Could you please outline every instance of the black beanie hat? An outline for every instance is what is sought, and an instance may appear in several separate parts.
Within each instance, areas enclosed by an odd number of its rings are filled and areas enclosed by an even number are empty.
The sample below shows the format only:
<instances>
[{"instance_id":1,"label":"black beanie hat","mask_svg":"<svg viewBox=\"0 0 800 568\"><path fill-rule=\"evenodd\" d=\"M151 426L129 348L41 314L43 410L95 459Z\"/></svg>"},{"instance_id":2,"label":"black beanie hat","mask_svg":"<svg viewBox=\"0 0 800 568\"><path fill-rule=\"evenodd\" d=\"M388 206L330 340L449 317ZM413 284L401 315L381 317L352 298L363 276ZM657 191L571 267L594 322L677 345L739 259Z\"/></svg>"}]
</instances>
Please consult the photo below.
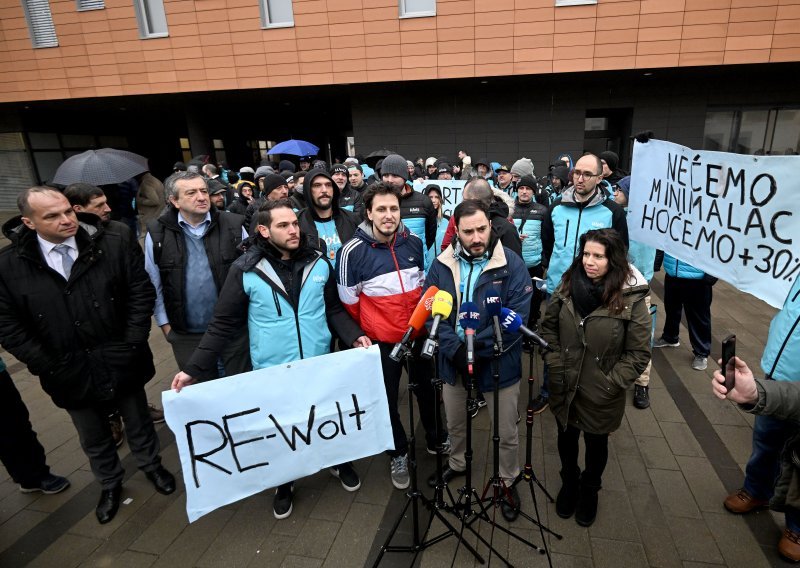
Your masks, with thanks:
<instances>
[{"instance_id":1,"label":"black beanie hat","mask_svg":"<svg viewBox=\"0 0 800 568\"><path fill-rule=\"evenodd\" d=\"M612 172L618 169L619 162L619 158L617 154L612 151L603 151L599 156L601 160L605 161L609 168Z\"/></svg>"},{"instance_id":2,"label":"black beanie hat","mask_svg":"<svg viewBox=\"0 0 800 568\"><path fill-rule=\"evenodd\" d=\"M332 175L336 173L342 173L346 175L348 174L347 168L348 167L344 165L339 163L336 163L331 166L329 173Z\"/></svg>"},{"instance_id":3,"label":"black beanie hat","mask_svg":"<svg viewBox=\"0 0 800 568\"><path fill-rule=\"evenodd\" d=\"M408 179L408 172L406 160L401 156L397 154L391 154L384 159L380 169L381 175L388 174L396 175L407 181Z\"/></svg>"},{"instance_id":4,"label":"black beanie hat","mask_svg":"<svg viewBox=\"0 0 800 568\"><path fill-rule=\"evenodd\" d=\"M535 179L532 175L526 175L521 177L517 185L518 188L522 186L528 187L535 191L537 189L538 185Z\"/></svg>"},{"instance_id":5,"label":"black beanie hat","mask_svg":"<svg viewBox=\"0 0 800 568\"><path fill-rule=\"evenodd\" d=\"M264 194L267 195L280 186L287 185L287 180L282 176L278 174L272 173L268 173L264 178Z\"/></svg>"}]
</instances>

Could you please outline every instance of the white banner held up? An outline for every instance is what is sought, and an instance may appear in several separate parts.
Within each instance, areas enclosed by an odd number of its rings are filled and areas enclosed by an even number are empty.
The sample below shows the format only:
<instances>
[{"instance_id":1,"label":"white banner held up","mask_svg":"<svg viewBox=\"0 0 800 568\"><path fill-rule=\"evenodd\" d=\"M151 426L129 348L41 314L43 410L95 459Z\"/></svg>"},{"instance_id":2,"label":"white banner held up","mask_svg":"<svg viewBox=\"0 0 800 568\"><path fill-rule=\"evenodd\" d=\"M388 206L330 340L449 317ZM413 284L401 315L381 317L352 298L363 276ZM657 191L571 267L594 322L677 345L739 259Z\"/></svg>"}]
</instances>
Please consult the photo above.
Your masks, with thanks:
<instances>
[{"instance_id":1,"label":"white banner held up","mask_svg":"<svg viewBox=\"0 0 800 568\"><path fill-rule=\"evenodd\" d=\"M635 142L628 219L630 239L656 247L777 307L781 306L795 278L800 277L800 221L797 216L800 200L800 158L791 156L755 156L698 150L659 140L651 140L644 144Z\"/></svg>"},{"instance_id":2,"label":"white banner held up","mask_svg":"<svg viewBox=\"0 0 800 568\"><path fill-rule=\"evenodd\" d=\"M187 497L187 512L190 522L218 508L269 488L313 474L327 467L377 454L394 446L378 346L359 348L312 358L186 387L179 393L168 391L161 393L166 422L175 435L180 456Z\"/></svg>"},{"instance_id":3,"label":"white banner held up","mask_svg":"<svg viewBox=\"0 0 800 568\"><path fill-rule=\"evenodd\" d=\"M463 189L467 182L466 180L426 180L419 182L414 182L413 186L416 191L423 192L426 187L430 185L438 185L442 191L442 206L444 215L451 216L456 206L462 201L463 195Z\"/></svg>"}]
</instances>

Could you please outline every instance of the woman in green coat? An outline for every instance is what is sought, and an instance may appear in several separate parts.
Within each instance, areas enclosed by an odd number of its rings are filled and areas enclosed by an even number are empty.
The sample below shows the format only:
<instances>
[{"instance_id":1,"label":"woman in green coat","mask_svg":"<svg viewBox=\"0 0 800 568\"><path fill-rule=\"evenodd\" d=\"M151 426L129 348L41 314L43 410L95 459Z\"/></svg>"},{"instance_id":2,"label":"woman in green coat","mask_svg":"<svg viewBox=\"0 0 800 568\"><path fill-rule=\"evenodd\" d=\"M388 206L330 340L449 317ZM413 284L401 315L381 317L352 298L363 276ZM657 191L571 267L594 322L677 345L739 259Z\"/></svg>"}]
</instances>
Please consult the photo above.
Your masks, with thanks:
<instances>
[{"instance_id":1,"label":"woman in green coat","mask_svg":"<svg viewBox=\"0 0 800 568\"><path fill-rule=\"evenodd\" d=\"M580 250L550 301L542 325L542 336L554 349L544 357L549 367L550 408L559 423L558 447L561 464L562 487L557 497L556 511L563 519L574 515L578 524L589 527L595 520L597 508L597 496L608 455L608 435L619 427L625 410L626 392L645 369L650 359L650 317L644 301L650 289L642 274L627 261L626 247L614 229L590 230L580 237ZM582 474L578 464L578 444L581 431L584 435L585 466Z\"/></svg>"}]
</instances>

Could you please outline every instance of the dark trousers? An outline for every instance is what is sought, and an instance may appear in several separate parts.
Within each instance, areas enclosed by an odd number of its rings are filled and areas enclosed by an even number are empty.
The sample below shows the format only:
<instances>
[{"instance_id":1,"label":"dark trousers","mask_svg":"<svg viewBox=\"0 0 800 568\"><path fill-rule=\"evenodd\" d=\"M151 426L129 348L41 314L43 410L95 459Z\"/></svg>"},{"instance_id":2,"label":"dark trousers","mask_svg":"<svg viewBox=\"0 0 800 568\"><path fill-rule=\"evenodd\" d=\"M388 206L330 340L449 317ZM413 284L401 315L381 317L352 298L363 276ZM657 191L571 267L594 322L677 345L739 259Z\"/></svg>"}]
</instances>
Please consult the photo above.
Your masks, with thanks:
<instances>
[{"instance_id":1,"label":"dark trousers","mask_svg":"<svg viewBox=\"0 0 800 568\"><path fill-rule=\"evenodd\" d=\"M666 317L662 335L664 340L674 343L678 342L682 309L685 313L693 352L697 356L708 357L711 349L711 315L710 308L712 300L712 285L702 279L690 279L673 277L666 274L664 284L664 305Z\"/></svg>"},{"instance_id":2,"label":"dark trousers","mask_svg":"<svg viewBox=\"0 0 800 568\"><path fill-rule=\"evenodd\" d=\"M124 419L129 446L139 468L146 472L154 471L160 464L160 444L151 417L144 388L142 387L130 394L120 396L106 404L99 404L80 409L67 409L78 432L82 448L89 459L92 472L104 489L109 489L122 482L124 475L124 470L119 459L108 420L109 408L117 408Z\"/></svg>"},{"instance_id":3,"label":"dark trousers","mask_svg":"<svg viewBox=\"0 0 800 568\"><path fill-rule=\"evenodd\" d=\"M583 431L585 448L585 465L580 482L588 487L601 487L602 476L608 459L608 434L593 434ZM571 425L567 426L565 431L559 424L558 439L557 443L562 469L562 474L569 476L572 472L577 471L578 465L579 446L578 446L581 430Z\"/></svg>"},{"instance_id":4,"label":"dark trousers","mask_svg":"<svg viewBox=\"0 0 800 568\"><path fill-rule=\"evenodd\" d=\"M6 468L11 478L17 483L26 487L36 487L49 472L43 448L39 442L30 422L28 411L8 372L4 369L0 374L0 460Z\"/></svg>"},{"instance_id":5,"label":"dark trousers","mask_svg":"<svg viewBox=\"0 0 800 568\"><path fill-rule=\"evenodd\" d=\"M544 293L536 287L535 281L531 280L531 284L533 287L533 292L530 305L529 318L527 323L527 327L534 329L541 316L541 304L544 298ZM542 278L544 272L544 268L540 265L528 267L528 272L532 280L535 277Z\"/></svg>"},{"instance_id":6,"label":"dark trousers","mask_svg":"<svg viewBox=\"0 0 800 568\"><path fill-rule=\"evenodd\" d=\"M438 402L435 398L435 390L431 382L432 373L430 361L419 356L424 337L415 341L410 367L409 384L416 384L415 393L421 421L426 434L426 442L431 449L437 444L436 435L435 406ZM398 408L400 380L405 363L392 361L389 356L394 344L379 342L381 360L393 434L395 449L386 453L393 457L407 454L408 442ZM444 428L440 428L441 438L445 439L447 435Z\"/></svg>"}]
</instances>

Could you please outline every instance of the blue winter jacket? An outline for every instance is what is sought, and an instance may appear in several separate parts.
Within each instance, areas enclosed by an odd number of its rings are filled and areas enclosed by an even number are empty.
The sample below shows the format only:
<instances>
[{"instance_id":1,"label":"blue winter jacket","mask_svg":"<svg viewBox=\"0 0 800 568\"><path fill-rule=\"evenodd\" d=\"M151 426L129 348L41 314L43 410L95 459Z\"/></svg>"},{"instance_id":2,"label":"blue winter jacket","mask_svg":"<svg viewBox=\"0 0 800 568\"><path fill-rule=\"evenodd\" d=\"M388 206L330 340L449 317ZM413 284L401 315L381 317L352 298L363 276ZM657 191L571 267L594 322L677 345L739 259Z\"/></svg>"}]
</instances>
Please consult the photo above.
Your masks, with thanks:
<instances>
[{"instance_id":1,"label":"blue winter jacket","mask_svg":"<svg viewBox=\"0 0 800 568\"><path fill-rule=\"evenodd\" d=\"M669 254L665 253L663 262L664 270L668 276L689 279L703 279L706 273L685 262L677 259Z\"/></svg>"},{"instance_id":2,"label":"blue winter jacket","mask_svg":"<svg viewBox=\"0 0 800 568\"><path fill-rule=\"evenodd\" d=\"M598 190L588 202L579 203L574 200L574 187L568 187L562 194L562 198L551 205L549 214L545 218L542 225L543 263L548 268L547 277L547 288L551 293L556 290L564 273L570 266L578 252L580 235L592 229L611 228L616 229L627 247L629 242L626 216L623 208L612 200L608 200L602 191Z\"/></svg>"},{"instance_id":3,"label":"blue winter jacket","mask_svg":"<svg viewBox=\"0 0 800 568\"><path fill-rule=\"evenodd\" d=\"M798 278L791 289L781 310L776 314L771 322L766 345L761 362L762 369L768 377L776 380L793 381L800 381L800 372L798 365L800 358L800 278Z\"/></svg>"},{"instance_id":4,"label":"blue winter jacket","mask_svg":"<svg viewBox=\"0 0 800 568\"><path fill-rule=\"evenodd\" d=\"M518 313L523 321L527 321L532 293L531 281L522 259L493 238L490 246L492 253L477 281L471 301L479 306L481 314L475 337L476 372L480 391L487 392L493 390L493 380L490 363L493 352L493 326L491 318L487 316L484 304L487 291L493 289L498 292L504 306ZM457 319L462 300L461 285L462 278L466 278L462 271L459 253L451 245L434 260L426 279L426 287L435 286L452 294L454 300L451 316L439 326L439 347L438 360L440 377L449 384L456 384L456 371L452 359L463 342L456 331ZM503 332L504 351L500 360L500 388L508 387L520 380L522 371L521 364L522 341L520 335Z\"/></svg>"},{"instance_id":5,"label":"blue winter jacket","mask_svg":"<svg viewBox=\"0 0 800 568\"><path fill-rule=\"evenodd\" d=\"M251 363L254 370L329 353L333 331L349 346L364 333L347 313L338 297L334 270L321 252L305 246L293 254L294 261L291 279L300 289L287 290L276 270L281 255L271 245L258 238L255 245L233 264L219 297L213 318L207 331L184 371L196 378L206 378L216 367L217 358L234 334L240 332L246 322L249 330Z\"/></svg>"},{"instance_id":6,"label":"blue winter jacket","mask_svg":"<svg viewBox=\"0 0 800 568\"><path fill-rule=\"evenodd\" d=\"M526 267L530 268L541 264L542 258L542 241L541 237L542 223L548 212L548 208L534 201L522 205L517 198L514 207L513 222L521 236L525 234L525 238L521 240L522 257L525 262Z\"/></svg>"}]
</instances>

